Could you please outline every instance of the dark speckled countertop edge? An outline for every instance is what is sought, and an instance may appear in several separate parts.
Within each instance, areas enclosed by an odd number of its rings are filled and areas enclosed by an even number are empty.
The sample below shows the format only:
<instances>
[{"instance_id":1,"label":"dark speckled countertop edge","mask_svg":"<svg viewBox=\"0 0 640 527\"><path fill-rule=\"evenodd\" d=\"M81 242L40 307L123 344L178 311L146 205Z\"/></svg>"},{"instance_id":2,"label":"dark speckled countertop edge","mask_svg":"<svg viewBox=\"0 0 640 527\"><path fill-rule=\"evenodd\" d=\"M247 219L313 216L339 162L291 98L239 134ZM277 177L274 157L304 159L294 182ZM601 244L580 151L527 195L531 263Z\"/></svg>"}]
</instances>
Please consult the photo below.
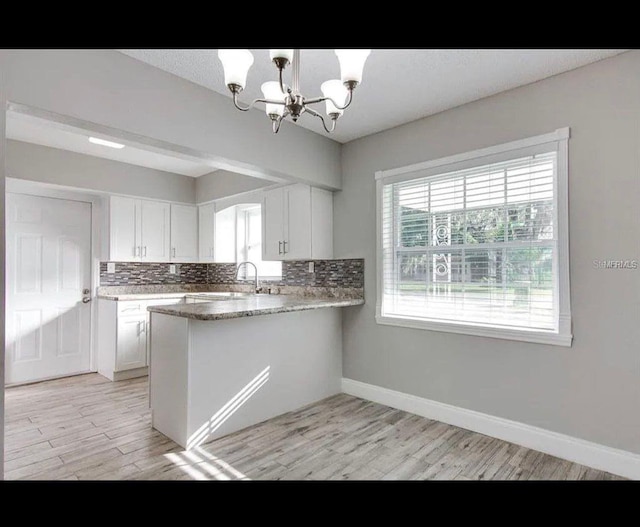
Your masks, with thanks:
<instances>
[{"instance_id":1,"label":"dark speckled countertop edge","mask_svg":"<svg viewBox=\"0 0 640 527\"><path fill-rule=\"evenodd\" d=\"M364 298L352 299L320 298L302 298L294 299L288 295L288 300L280 305L248 308L240 304L238 300L218 301L196 304L185 304L147 307L149 312L203 321L213 321L291 312L327 308L350 307L364 304Z\"/></svg>"}]
</instances>

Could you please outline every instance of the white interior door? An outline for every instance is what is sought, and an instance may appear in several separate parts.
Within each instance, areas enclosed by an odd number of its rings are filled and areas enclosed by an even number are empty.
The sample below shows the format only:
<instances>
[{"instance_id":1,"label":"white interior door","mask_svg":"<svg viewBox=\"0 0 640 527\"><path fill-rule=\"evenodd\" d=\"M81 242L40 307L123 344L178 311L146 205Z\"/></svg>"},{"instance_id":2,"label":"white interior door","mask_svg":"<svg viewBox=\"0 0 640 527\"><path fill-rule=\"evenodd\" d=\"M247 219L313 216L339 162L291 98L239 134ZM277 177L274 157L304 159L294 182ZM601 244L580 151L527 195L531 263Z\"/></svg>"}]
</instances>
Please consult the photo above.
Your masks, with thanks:
<instances>
[{"instance_id":1,"label":"white interior door","mask_svg":"<svg viewBox=\"0 0 640 527\"><path fill-rule=\"evenodd\" d=\"M91 314L90 303L82 303L84 289L91 290L91 203L8 193L6 197L7 313L6 369L5 382L9 384L25 382L90 371L90 354Z\"/></svg>"}]
</instances>

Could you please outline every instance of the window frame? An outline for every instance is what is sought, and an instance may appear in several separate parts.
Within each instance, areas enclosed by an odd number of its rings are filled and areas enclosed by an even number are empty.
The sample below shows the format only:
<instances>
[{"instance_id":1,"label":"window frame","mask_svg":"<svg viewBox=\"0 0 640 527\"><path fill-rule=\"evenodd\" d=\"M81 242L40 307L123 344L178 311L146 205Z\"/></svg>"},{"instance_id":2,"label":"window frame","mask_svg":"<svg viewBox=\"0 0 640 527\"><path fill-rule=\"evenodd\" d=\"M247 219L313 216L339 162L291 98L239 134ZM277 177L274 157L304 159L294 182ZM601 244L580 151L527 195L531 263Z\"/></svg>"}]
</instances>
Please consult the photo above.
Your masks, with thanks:
<instances>
[{"instance_id":1,"label":"window frame","mask_svg":"<svg viewBox=\"0 0 640 527\"><path fill-rule=\"evenodd\" d=\"M376 304L375 319L378 324L521 341L570 347L572 343L572 331L570 297L569 249L568 156L568 142L570 135L570 127L564 127L549 133L433 160L392 169L375 172L376 186ZM558 323L557 330L546 330L521 328L465 322L454 322L423 318L383 315L382 306L384 286L383 281L383 186L387 184L422 178L525 156L554 150L557 154L556 176L554 180L554 226L557 230L557 249L554 259L554 264L557 271L557 300Z\"/></svg>"},{"instance_id":2,"label":"window frame","mask_svg":"<svg viewBox=\"0 0 640 527\"><path fill-rule=\"evenodd\" d=\"M235 257L235 261L236 265L243 261L249 261L247 244L249 237L249 214L254 213L258 209L258 215L261 216L263 204L259 203L239 203L229 206L234 208ZM250 272L249 266L244 265L237 278L238 281L247 282L253 282L255 279L252 269ZM282 274L278 275L263 275L259 274L259 281L276 282L282 280ZM260 229L260 235L262 236L263 229ZM242 215L242 221L239 219ZM239 228L242 223L242 229Z\"/></svg>"}]
</instances>

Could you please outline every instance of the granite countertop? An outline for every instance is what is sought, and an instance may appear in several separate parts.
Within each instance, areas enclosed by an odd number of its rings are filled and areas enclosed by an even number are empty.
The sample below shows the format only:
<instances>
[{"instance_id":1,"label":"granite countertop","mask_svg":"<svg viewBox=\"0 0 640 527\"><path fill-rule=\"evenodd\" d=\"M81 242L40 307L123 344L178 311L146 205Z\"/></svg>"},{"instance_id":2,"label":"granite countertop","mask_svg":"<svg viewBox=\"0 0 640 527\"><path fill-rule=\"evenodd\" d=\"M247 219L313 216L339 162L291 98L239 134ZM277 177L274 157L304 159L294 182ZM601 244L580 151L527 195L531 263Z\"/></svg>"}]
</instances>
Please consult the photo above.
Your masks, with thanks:
<instances>
[{"instance_id":1,"label":"granite countertop","mask_svg":"<svg viewBox=\"0 0 640 527\"><path fill-rule=\"evenodd\" d=\"M203 303L185 304L149 307L148 312L164 314L198 320L219 320L280 313L331 307L345 307L365 304L363 298L351 299L327 298L318 297L314 298L289 295L252 295L245 297L239 297L227 300L219 300Z\"/></svg>"},{"instance_id":2,"label":"granite countertop","mask_svg":"<svg viewBox=\"0 0 640 527\"><path fill-rule=\"evenodd\" d=\"M130 293L98 294L96 298L118 301L132 301L147 300L170 299L181 299L188 295L196 293L184 292L175 292L171 293Z\"/></svg>"}]
</instances>

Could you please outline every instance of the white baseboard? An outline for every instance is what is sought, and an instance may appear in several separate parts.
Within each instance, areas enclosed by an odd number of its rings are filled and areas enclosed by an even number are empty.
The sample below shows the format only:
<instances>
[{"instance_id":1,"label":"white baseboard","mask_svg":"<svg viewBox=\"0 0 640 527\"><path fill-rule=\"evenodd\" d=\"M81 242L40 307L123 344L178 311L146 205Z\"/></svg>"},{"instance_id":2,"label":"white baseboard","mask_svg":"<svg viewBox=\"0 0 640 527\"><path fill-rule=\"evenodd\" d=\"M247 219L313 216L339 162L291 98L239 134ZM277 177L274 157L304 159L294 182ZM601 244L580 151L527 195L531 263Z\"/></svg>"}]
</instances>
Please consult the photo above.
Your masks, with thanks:
<instances>
[{"instance_id":1,"label":"white baseboard","mask_svg":"<svg viewBox=\"0 0 640 527\"><path fill-rule=\"evenodd\" d=\"M513 443L573 462L635 480L640 480L640 455L591 442L522 423L454 406L350 379L342 378L342 389L344 393L466 429Z\"/></svg>"},{"instance_id":2,"label":"white baseboard","mask_svg":"<svg viewBox=\"0 0 640 527\"><path fill-rule=\"evenodd\" d=\"M114 372L113 375L112 381L117 381L126 380L139 377L148 376L148 367L140 367L142 368L137 368L129 370L126 370L118 372Z\"/></svg>"}]
</instances>

